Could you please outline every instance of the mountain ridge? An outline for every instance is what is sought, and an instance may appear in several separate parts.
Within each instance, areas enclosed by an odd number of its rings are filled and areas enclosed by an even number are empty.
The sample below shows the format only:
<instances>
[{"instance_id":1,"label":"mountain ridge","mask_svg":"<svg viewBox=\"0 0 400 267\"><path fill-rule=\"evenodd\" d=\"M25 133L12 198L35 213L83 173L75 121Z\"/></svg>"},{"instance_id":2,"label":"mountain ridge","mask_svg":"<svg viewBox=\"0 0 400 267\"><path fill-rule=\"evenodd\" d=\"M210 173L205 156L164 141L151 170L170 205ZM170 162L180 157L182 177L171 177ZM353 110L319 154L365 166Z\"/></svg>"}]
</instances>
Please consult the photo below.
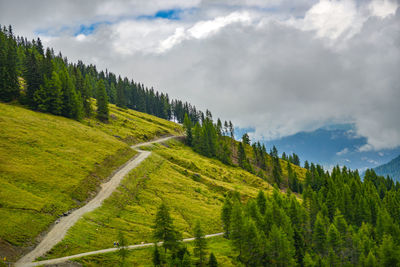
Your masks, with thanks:
<instances>
[{"instance_id":1,"label":"mountain ridge","mask_svg":"<svg viewBox=\"0 0 400 267\"><path fill-rule=\"evenodd\" d=\"M391 177L393 180L398 181L400 182L400 155L398 156L387 163L381 165L377 167L373 168L377 175L384 176L386 177L387 176Z\"/></svg>"}]
</instances>

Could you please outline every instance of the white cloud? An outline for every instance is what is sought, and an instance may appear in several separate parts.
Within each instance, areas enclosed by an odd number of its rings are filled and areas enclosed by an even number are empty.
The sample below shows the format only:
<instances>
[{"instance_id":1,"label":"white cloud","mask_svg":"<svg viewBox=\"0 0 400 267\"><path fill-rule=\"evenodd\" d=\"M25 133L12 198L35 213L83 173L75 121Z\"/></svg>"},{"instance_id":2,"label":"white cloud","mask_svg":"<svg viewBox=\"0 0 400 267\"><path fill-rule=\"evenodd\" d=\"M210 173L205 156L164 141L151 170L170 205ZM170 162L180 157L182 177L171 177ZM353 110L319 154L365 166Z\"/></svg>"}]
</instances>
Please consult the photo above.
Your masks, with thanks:
<instances>
[{"instance_id":1,"label":"white cloud","mask_svg":"<svg viewBox=\"0 0 400 267\"><path fill-rule=\"evenodd\" d=\"M105 21L110 22L100 24L92 34L78 35L72 30L42 38L45 44L52 46L73 61L80 59L87 63L96 63L99 69L107 69L167 92L172 96L187 100L203 109L208 108L213 111L215 117L232 120L236 126L255 128L254 137L268 139L277 138L303 131L310 131L331 123L352 123L356 126L354 136L367 136L368 145L361 147L360 151L395 147L400 145L400 128L398 100L400 96L399 84L400 54L398 43L400 36L400 14L395 12L397 4L386 0L356 3L351 0L292 1L286 0L260 1L154 1L98 1L93 9L93 2L85 1L77 6L75 1L52 1L36 3L16 0L0 2L0 24L15 24L17 33L32 36L35 30L53 25L56 31L66 25L71 29L82 24ZM194 11L183 11L181 20L143 19L138 20L136 16L153 14L159 10L171 8L195 8Z\"/></svg>"},{"instance_id":2,"label":"white cloud","mask_svg":"<svg viewBox=\"0 0 400 267\"><path fill-rule=\"evenodd\" d=\"M344 149L336 153L336 155L341 156L346 154L350 151L349 150L348 148L344 148Z\"/></svg>"},{"instance_id":3,"label":"white cloud","mask_svg":"<svg viewBox=\"0 0 400 267\"><path fill-rule=\"evenodd\" d=\"M387 17L386 16L395 14L397 7L398 9L398 5L395 1L385 0L373 0L369 5L368 7L372 14L372 15L377 16L383 18Z\"/></svg>"},{"instance_id":4,"label":"white cloud","mask_svg":"<svg viewBox=\"0 0 400 267\"><path fill-rule=\"evenodd\" d=\"M300 25L302 25L302 29L307 30L315 30L318 37L323 38L337 39L342 36L348 38L359 32L365 19L365 18L357 9L355 2L348 0L322 0L309 10L308 10L303 20Z\"/></svg>"},{"instance_id":5,"label":"white cloud","mask_svg":"<svg viewBox=\"0 0 400 267\"><path fill-rule=\"evenodd\" d=\"M83 41L87 38L86 37L84 34L80 34L76 36L76 40L79 41Z\"/></svg>"}]
</instances>

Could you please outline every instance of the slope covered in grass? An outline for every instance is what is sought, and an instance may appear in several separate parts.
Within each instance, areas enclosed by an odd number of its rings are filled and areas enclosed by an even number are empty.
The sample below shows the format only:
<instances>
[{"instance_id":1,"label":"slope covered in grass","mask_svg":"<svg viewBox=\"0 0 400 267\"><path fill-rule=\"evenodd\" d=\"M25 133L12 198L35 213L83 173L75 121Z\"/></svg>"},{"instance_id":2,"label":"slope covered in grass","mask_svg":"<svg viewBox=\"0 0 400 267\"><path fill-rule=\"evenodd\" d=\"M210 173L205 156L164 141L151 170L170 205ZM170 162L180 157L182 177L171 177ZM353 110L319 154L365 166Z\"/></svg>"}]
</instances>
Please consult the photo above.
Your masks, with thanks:
<instances>
[{"instance_id":1,"label":"slope covered in grass","mask_svg":"<svg viewBox=\"0 0 400 267\"><path fill-rule=\"evenodd\" d=\"M266 182L258 177L247 172L238 167L227 166L216 160L201 156L179 142L174 140L164 145L156 145L152 147L153 153L142 165L132 171L124 180L116 192L104 202L103 206L93 212L87 214L72 227L63 241L54 248L48 256L52 258L88 251L111 247L121 231L129 244L144 242L152 242L152 228L157 208L163 201L169 206L177 228L183 232L183 237L193 236L193 227L197 219L203 222L205 234L222 232L222 223L220 219L220 211L224 198L224 194L234 191L240 192L243 198L255 197L259 189L270 190L271 186Z\"/></svg>"},{"instance_id":2,"label":"slope covered in grass","mask_svg":"<svg viewBox=\"0 0 400 267\"><path fill-rule=\"evenodd\" d=\"M182 127L178 124L154 116L129 109L123 109L111 104L109 105L110 113L110 118L109 123L105 124L100 122L94 118L86 118L83 123L91 127L98 129L123 141L129 144L134 144L139 143L156 138L156 137L166 135L181 135L183 131Z\"/></svg>"},{"instance_id":3,"label":"slope covered in grass","mask_svg":"<svg viewBox=\"0 0 400 267\"><path fill-rule=\"evenodd\" d=\"M237 252L233 250L229 240L222 237L216 237L207 239L207 253L213 252L217 259L219 266L242 266L236 261ZM90 267L99 266L117 266L121 264L121 258L117 251L112 253L102 254L91 256L81 258L76 260L84 266ZM153 253L154 247L149 247L147 248L139 249L128 251L126 259L126 263L130 266L134 266L149 267L154 266L152 262ZM189 242L185 244L192 256L194 253L193 248L194 242Z\"/></svg>"},{"instance_id":4,"label":"slope covered in grass","mask_svg":"<svg viewBox=\"0 0 400 267\"><path fill-rule=\"evenodd\" d=\"M95 194L99 184L103 181L115 170L136 154L127 144L149 140L167 134L176 134L180 132L180 125L145 114L129 110L123 110L111 105L111 118L108 124L101 123L94 118L86 119L83 123L57 116L30 111L22 107L0 103L0 247L0 254L15 258L21 252L18 248L32 245L36 237L45 230L64 212L82 205L87 199Z\"/></svg>"}]
</instances>

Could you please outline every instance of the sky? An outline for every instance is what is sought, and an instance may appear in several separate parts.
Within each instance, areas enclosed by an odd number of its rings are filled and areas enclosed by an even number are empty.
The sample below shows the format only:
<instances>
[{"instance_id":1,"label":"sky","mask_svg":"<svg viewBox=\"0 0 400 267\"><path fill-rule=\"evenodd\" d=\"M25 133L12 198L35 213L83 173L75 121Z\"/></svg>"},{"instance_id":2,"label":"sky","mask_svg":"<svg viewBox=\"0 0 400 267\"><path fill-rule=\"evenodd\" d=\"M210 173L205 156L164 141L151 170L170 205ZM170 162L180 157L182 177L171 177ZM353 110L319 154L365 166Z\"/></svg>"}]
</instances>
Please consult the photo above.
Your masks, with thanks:
<instances>
[{"instance_id":1,"label":"sky","mask_svg":"<svg viewBox=\"0 0 400 267\"><path fill-rule=\"evenodd\" d=\"M251 138L268 141L285 138L304 132L312 132L331 125L352 125L352 134L366 141L354 149L360 152L391 150L399 148L400 144L400 14L400 1L388 0L296 0L248 0L242 1L202 0L118 0L110 1L46 0L40 1L0 0L0 25L13 25L15 33L30 38L40 37L45 45L63 53L70 61L75 62L79 59L88 64L96 64L99 69L106 69L141 82L173 97L188 101L202 109L210 109L215 117L232 121L234 125L243 129L252 129Z\"/></svg>"}]
</instances>

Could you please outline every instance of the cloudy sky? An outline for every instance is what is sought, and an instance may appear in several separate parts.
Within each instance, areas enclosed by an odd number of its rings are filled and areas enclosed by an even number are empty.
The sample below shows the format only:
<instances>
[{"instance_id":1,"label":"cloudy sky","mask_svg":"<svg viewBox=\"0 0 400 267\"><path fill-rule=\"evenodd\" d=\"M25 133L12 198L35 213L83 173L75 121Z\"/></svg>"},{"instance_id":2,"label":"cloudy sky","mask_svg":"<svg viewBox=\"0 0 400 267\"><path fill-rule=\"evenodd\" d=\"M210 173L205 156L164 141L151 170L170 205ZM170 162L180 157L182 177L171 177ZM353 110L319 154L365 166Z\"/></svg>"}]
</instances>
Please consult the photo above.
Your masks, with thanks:
<instances>
[{"instance_id":1,"label":"cloudy sky","mask_svg":"<svg viewBox=\"0 0 400 267\"><path fill-rule=\"evenodd\" d=\"M72 61L81 60L141 82L181 99L189 101L202 109L209 108L215 116L232 120L237 127L254 129L253 137L269 140L292 135L302 131L309 131L335 124L350 124L354 126L355 134L368 140L357 149L365 151L397 148L400 144L400 15L399 2L391 0L319 0L264 0L230 1L214 0L158 0L70 1L52 0L42 1L0 0L0 24L13 24L14 33L32 38L39 36L45 44L59 50Z\"/></svg>"}]
</instances>

